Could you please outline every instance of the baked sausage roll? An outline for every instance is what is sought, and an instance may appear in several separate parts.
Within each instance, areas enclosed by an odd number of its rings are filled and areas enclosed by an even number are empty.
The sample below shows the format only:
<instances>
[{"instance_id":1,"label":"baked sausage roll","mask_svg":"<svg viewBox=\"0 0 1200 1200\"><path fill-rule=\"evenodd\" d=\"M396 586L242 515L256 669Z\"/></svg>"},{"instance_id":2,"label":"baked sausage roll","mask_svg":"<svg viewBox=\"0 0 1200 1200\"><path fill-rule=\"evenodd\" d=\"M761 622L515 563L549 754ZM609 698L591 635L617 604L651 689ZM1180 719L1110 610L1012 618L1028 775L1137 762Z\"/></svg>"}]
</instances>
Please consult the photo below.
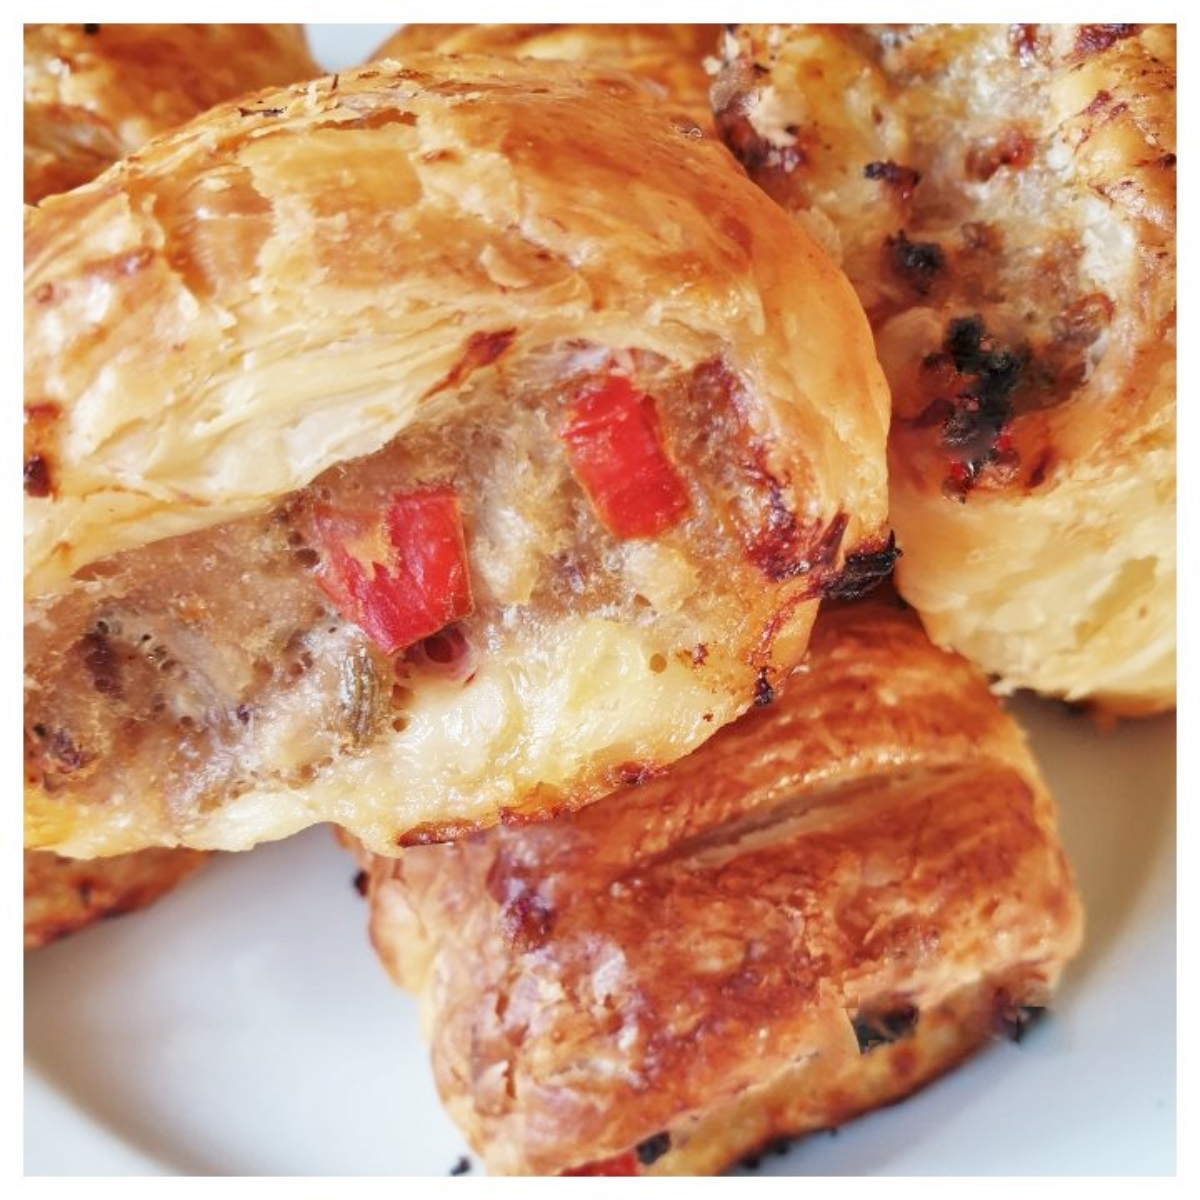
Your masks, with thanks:
<instances>
[{"instance_id":1,"label":"baked sausage roll","mask_svg":"<svg viewBox=\"0 0 1200 1200\"><path fill-rule=\"evenodd\" d=\"M176 24L38 25L24 25L25 203L36 203L48 194L65 191L88 182L112 163L139 149L149 138L176 127L215 104L256 88L290 83L321 74L309 51L300 25L184 25Z\"/></svg>"},{"instance_id":2,"label":"baked sausage roll","mask_svg":"<svg viewBox=\"0 0 1200 1200\"><path fill-rule=\"evenodd\" d=\"M773 688L802 656L819 597L852 589L891 561L885 524L887 393L863 313L846 279L711 139L695 139L634 78L502 59L412 57L223 106L141 151L88 186L29 211L26 228L27 844L86 857L160 844L238 850L324 820L347 827L377 851L582 805L687 753Z\"/></svg>"},{"instance_id":3,"label":"baked sausage roll","mask_svg":"<svg viewBox=\"0 0 1200 1200\"><path fill-rule=\"evenodd\" d=\"M959 649L1010 688L1025 687L1123 714L1150 713L1173 706L1175 697L1175 40L1171 26L909 26L905 27L743 26L725 40L723 73L713 95L723 135L755 179L837 251L868 312L894 399L890 462L892 517L903 554L896 581L936 642Z\"/></svg>"},{"instance_id":4,"label":"baked sausage roll","mask_svg":"<svg viewBox=\"0 0 1200 1200\"><path fill-rule=\"evenodd\" d=\"M36 203L49 194L82 184L156 134L184 122L212 104L254 87L297 80L318 74L299 26L29 25L24 26L25 202ZM150 903L200 866L203 856L195 851L147 851L83 863L44 852L26 851L24 862L25 949L37 948L106 916L130 911Z\"/></svg>"},{"instance_id":5,"label":"baked sausage roll","mask_svg":"<svg viewBox=\"0 0 1200 1200\"><path fill-rule=\"evenodd\" d=\"M402 58L415 51L433 51L449 54L487 54L513 58L553 60L621 68L649 82L660 94L685 111L700 130L712 133L713 121L709 97L710 80L703 62L717 51L720 25L628 24L507 24L449 25L408 24L396 32L374 53L373 59Z\"/></svg>"},{"instance_id":6,"label":"baked sausage roll","mask_svg":"<svg viewBox=\"0 0 1200 1200\"><path fill-rule=\"evenodd\" d=\"M438 1087L450 1114L493 1173L705 1174L719 1171L773 1139L828 1127L909 1093L977 1048L991 1033L1045 1005L1081 938L1081 910L1056 833L1054 807L1019 731L966 660L932 647L912 616L870 602L821 613L808 659L774 704L733 724L661 778L626 789L585 810L522 829L497 828L446 846L414 847L395 859L366 855L371 937L390 975L419 997Z\"/></svg>"}]
</instances>

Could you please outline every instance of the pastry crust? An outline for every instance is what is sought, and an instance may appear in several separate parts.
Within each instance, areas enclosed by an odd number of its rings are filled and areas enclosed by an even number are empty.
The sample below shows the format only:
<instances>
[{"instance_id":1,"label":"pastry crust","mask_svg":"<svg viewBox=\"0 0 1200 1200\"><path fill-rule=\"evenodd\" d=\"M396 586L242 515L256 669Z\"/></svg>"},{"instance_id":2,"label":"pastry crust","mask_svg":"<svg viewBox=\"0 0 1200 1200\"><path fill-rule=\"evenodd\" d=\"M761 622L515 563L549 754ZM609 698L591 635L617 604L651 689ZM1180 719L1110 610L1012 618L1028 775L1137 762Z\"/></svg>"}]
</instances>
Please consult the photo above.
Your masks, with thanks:
<instances>
[{"instance_id":1,"label":"pastry crust","mask_svg":"<svg viewBox=\"0 0 1200 1200\"><path fill-rule=\"evenodd\" d=\"M48 852L26 852L24 859L24 950L35 950L104 918L118 916L150 905L201 867L207 856L201 852L178 849L166 850L151 849L111 858L82 861L64 858Z\"/></svg>"},{"instance_id":2,"label":"pastry crust","mask_svg":"<svg viewBox=\"0 0 1200 1200\"><path fill-rule=\"evenodd\" d=\"M947 26L742 26L727 39L714 98L723 134L754 178L838 253L872 320L895 402L889 453L892 515L903 554L896 580L936 641L968 655L1009 689L1027 687L1120 714L1150 714L1175 704L1175 33L1166 26Z\"/></svg>"},{"instance_id":3,"label":"pastry crust","mask_svg":"<svg viewBox=\"0 0 1200 1200\"><path fill-rule=\"evenodd\" d=\"M220 107L26 218L26 279L27 497L27 843L82 856L151 844L240 849L326 819L347 826L378 851L583 804L688 752L769 690L802 655L818 598L886 549L884 443L889 404L865 320L844 276L709 140L692 138L640 83L613 72L469 58L411 57ZM319 588L318 508L382 503L397 488L456 495L475 604L450 646L381 654ZM614 381L646 394L652 435L685 497L672 527L655 536L617 537L603 527L563 448L571 399Z\"/></svg>"},{"instance_id":4,"label":"pastry crust","mask_svg":"<svg viewBox=\"0 0 1200 1200\"><path fill-rule=\"evenodd\" d=\"M665 98L681 108L700 130L711 134L713 125L709 94L710 80L703 61L717 52L720 25L633 24L493 24L461 25L407 24L390 37L371 57L376 60L405 56L415 51L434 51L445 54L482 54L607 66L623 69L649 82Z\"/></svg>"},{"instance_id":5,"label":"pastry crust","mask_svg":"<svg viewBox=\"0 0 1200 1200\"><path fill-rule=\"evenodd\" d=\"M1081 939L1081 910L1056 832L1053 805L1019 730L964 659L932 647L912 615L869 602L821 613L807 659L775 703L735 723L660 779L622 791L585 810L525 829L495 829L447 846L413 848L394 860L362 855L369 873L370 935L390 975L420 999L438 1087L450 1113L493 1173L713 1173L776 1137L825 1128L909 1093L1049 998Z\"/></svg>"},{"instance_id":6,"label":"pastry crust","mask_svg":"<svg viewBox=\"0 0 1200 1200\"><path fill-rule=\"evenodd\" d=\"M208 25L158 24L56 25L24 25L24 90L25 202L32 204L53 193L67 191L91 180L110 164L141 148L150 138L184 123L213 105L258 88L289 83L318 75L321 71L309 53L301 25Z\"/></svg>"}]
</instances>

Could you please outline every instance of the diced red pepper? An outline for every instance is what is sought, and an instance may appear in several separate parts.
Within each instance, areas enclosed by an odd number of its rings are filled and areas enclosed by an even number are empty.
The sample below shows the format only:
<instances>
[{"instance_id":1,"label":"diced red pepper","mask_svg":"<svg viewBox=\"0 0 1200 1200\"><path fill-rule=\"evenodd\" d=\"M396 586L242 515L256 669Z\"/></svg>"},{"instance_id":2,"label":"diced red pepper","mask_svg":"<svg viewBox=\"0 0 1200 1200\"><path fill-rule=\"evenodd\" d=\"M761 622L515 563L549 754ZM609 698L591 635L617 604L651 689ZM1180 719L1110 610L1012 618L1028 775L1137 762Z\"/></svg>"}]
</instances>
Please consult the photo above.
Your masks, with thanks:
<instances>
[{"instance_id":1,"label":"diced red pepper","mask_svg":"<svg viewBox=\"0 0 1200 1200\"><path fill-rule=\"evenodd\" d=\"M439 631L473 611L462 523L455 491L447 485L392 495L381 512L342 511L326 506L314 507L313 522L322 561L316 572L317 581L345 619L358 626L379 649L391 655Z\"/></svg>"},{"instance_id":2,"label":"diced red pepper","mask_svg":"<svg viewBox=\"0 0 1200 1200\"><path fill-rule=\"evenodd\" d=\"M611 1176L625 1175L631 1176L640 1174L637 1156L633 1149L613 1158L585 1165L579 1168L563 1172L564 1176L604 1175Z\"/></svg>"},{"instance_id":3,"label":"diced red pepper","mask_svg":"<svg viewBox=\"0 0 1200 1200\"><path fill-rule=\"evenodd\" d=\"M652 398L635 390L628 378L615 374L589 389L568 407L567 421L561 435L572 468L603 525L616 536L624 539L656 536L679 522L690 506L687 491L664 450Z\"/></svg>"}]
</instances>

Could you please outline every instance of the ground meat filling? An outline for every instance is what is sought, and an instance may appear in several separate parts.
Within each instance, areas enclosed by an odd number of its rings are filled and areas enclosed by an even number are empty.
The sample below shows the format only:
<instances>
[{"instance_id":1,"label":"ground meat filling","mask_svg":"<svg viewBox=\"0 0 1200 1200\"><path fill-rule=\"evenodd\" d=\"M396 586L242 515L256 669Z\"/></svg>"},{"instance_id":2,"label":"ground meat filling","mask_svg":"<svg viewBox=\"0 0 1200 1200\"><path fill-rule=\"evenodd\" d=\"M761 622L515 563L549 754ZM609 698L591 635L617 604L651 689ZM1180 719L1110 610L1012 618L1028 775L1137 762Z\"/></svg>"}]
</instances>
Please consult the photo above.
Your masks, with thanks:
<instances>
[{"instance_id":1,"label":"ground meat filling","mask_svg":"<svg viewBox=\"0 0 1200 1200\"><path fill-rule=\"evenodd\" d=\"M335 467L267 512L114 556L85 570L26 627L26 777L50 793L70 787L71 804L119 802L121 796L158 796L170 826L186 835L187 820L263 783L301 786L342 755L358 753L384 736L403 735L416 681L431 675L467 682L481 659L547 629L569 614L590 613L662 631L662 653L695 662L696 626L715 620L762 576L750 552L757 538L785 518L800 528L783 495L803 494L804 481L763 477L761 452L747 429L736 379L717 362L686 373L654 356L577 347L554 363L554 396L483 371L454 400L453 416L412 426L401 439L372 456ZM319 578L330 562L319 513L382 512L397 494L442 495L455 496L470 579L469 602L443 611L456 619L409 644L382 647L340 592ZM654 516L655 537L626 540L612 532L572 466L561 428L571 402L599 374L617 371L653 401L653 417L635 431L643 458L648 428L661 442L661 455L687 490ZM658 551L676 563L683 582L647 599L632 568ZM801 571L818 558L796 533L792 568ZM710 573L700 588L695 564L731 561L737 569Z\"/></svg>"},{"instance_id":2,"label":"ground meat filling","mask_svg":"<svg viewBox=\"0 0 1200 1200\"><path fill-rule=\"evenodd\" d=\"M1111 124L1113 96L1103 89L1079 117L1050 126L1051 88L1064 62L1073 67L1139 32L1138 25L1081 25L1072 49L1057 47L1049 26L1011 25L1000 38L980 27L968 37L942 37L924 27L752 27L731 30L722 50L726 61L714 87L718 130L753 178L838 254L875 330L894 396L892 452L957 503L984 493L1038 488L1054 479L1056 419L1029 415L1068 402L1086 387L1130 317L1104 285L1134 269L1132 244L1118 239L1100 250L1097 236L1109 220L1100 201L1078 186L1077 152L1095 130ZM845 103L825 105L835 80ZM1171 170L1175 156L1167 153L1160 164Z\"/></svg>"}]
</instances>

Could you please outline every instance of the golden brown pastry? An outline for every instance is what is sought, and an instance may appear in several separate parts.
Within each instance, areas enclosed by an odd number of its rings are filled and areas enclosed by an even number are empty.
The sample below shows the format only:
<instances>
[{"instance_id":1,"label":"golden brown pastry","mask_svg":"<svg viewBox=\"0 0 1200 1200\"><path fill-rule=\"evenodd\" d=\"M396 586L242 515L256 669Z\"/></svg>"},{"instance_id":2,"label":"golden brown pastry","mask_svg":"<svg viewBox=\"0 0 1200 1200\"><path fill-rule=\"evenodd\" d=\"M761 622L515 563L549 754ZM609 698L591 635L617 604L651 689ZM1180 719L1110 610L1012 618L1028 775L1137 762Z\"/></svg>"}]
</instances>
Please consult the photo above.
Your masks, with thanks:
<instances>
[{"instance_id":1,"label":"golden brown pastry","mask_svg":"<svg viewBox=\"0 0 1200 1200\"><path fill-rule=\"evenodd\" d=\"M397 859L368 856L371 937L391 976L419 997L440 1095L469 1142L494 1173L704 1174L716 1172L772 1139L828 1127L912 1091L1048 1000L1081 938L1081 911L1056 833L1054 808L1022 737L972 666L930 644L915 619L881 603L821 612L808 658L774 704L732 725L663 776L549 823L487 831L446 846L412 847Z\"/></svg>"},{"instance_id":2,"label":"golden brown pastry","mask_svg":"<svg viewBox=\"0 0 1200 1200\"><path fill-rule=\"evenodd\" d=\"M632 24L493 24L461 25L407 24L396 32L371 56L375 59L402 58L415 51L434 51L447 54L487 54L515 58L562 61L621 68L651 83L660 94L682 108L701 130L712 133L712 115L709 99L710 80L703 61L716 52L720 25Z\"/></svg>"},{"instance_id":3,"label":"golden brown pastry","mask_svg":"<svg viewBox=\"0 0 1200 1200\"><path fill-rule=\"evenodd\" d=\"M723 73L713 94L723 135L755 179L839 254L872 320L895 402L890 451L892 516L903 555L896 580L937 643L957 648L1011 688L1028 687L1119 713L1151 713L1175 703L1175 40L1172 26L742 26L726 40Z\"/></svg>"},{"instance_id":4,"label":"golden brown pastry","mask_svg":"<svg viewBox=\"0 0 1200 1200\"><path fill-rule=\"evenodd\" d=\"M844 277L713 141L693 138L633 77L579 67L570 77L536 62L416 56L222 106L67 196L48 199L26 223L27 844L83 856L153 845L240 849L323 820L346 826L377 851L576 806L675 761L770 691L802 656L819 596L847 591L891 565L885 521L886 390L860 307Z\"/></svg>"},{"instance_id":5,"label":"golden brown pastry","mask_svg":"<svg viewBox=\"0 0 1200 1200\"><path fill-rule=\"evenodd\" d=\"M36 949L104 918L123 914L149 905L199 868L207 856L201 852L182 849L149 849L105 859L73 860L47 852L26 852L24 858L24 949Z\"/></svg>"},{"instance_id":6,"label":"golden brown pastry","mask_svg":"<svg viewBox=\"0 0 1200 1200\"><path fill-rule=\"evenodd\" d=\"M25 25L24 32L25 146L25 202L34 204L49 194L82 184L153 136L187 120L212 104L254 87L296 80L318 74L299 26L217 25ZM172 853L152 851L81 862L38 851L27 851L24 860L25 949L36 948L105 916L126 912L154 901L200 865L203 855L183 850Z\"/></svg>"},{"instance_id":7,"label":"golden brown pastry","mask_svg":"<svg viewBox=\"0 0 1200 1200\"><path fill-rule=\"evenodd\" d=\"M217 103L260 87L290 83L321 73L308 51L303 28L298 25L204 25L158 24L52 25L24 25L25 202L34 204L50 193L66 191L90 180L106 167L140 148L150 138L177 126Z\"/></svg>"}]
</instances>

